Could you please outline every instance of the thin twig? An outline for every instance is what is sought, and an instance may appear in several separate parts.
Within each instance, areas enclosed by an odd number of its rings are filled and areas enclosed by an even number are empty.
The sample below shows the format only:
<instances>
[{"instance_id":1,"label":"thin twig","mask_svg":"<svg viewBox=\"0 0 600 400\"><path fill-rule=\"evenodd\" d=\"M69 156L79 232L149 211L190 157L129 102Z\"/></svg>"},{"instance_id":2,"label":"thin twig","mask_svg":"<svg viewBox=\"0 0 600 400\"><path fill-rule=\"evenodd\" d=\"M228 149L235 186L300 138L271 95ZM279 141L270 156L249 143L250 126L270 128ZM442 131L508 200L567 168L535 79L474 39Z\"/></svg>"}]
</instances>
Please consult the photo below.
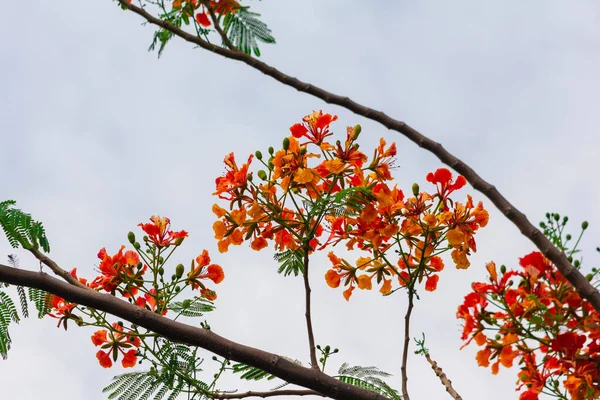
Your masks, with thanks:
<instances>
[{"instance_id":1,"label":"thin twig","mask_svg":"<svg viewBox=\"0 0 600 400\"><path fill-rule=\"evenodd\" d=\"M403 400L409 400L410 398L408 392L408 379L407 370L408 352L410 341L410 319L412 311L414 304L413 300L414 298L414 289L410 287L408 289L408 304L406 313L405 318L405 323L404 338L402 358L401 372L402 378L402 388Z\"/></svg>"},{"instance_id":2,"label":"thin twig","mask_svg":"<svg viewBox=\"0 0 600 400\"><path fill-rule=\"evenodd\" d=\"M309 264L308 248L305 245L304 252L304 265L303 276L305 292L305 314L310 353L311 366L312 368L320 371L316 355L315 343L311 315L311 290L309 282L308 270Z\"/></svg>"},{"instance_id":3,"label":"thin twig","mask_svg":"<svg viewBox=\"0 0 600 400\"><path fill-rule=\"evenodd\" d=\"M200 47L230 59L240 61L286 85L314 96L328 103L338 105L366 118L380 123L389 129L397 131L419 146L429 151L435 155L444 163L463 175L472 186L489 198L494 205L520 230L522 234L533 242L546 258L553 262L555 266L580 294L584 298L588 300L596 310L600 312L600 292L585 279L581 272L572 266L565 255L558 249L533 225L529 221L526 216L512 205L495 187L480 177L472 168L450 153L439 143L428 138L405 123L394 119L381 112L355 102L348 97L333 94L320 88L287 75L265 63L237 50L232 50L214 45L175 26L153 16L143 9L123 0L118 0L120 4L142 17L147 21L171 32L181 38Z\"/></svg>"},{"instance_id":4,"label":"thin twig","mask_svg":"<svg viewBox=\"0 0 600 400\"><path fill-rule=\"evenodd\" d=\"M87 287L80 282L75 278L68 272L59 267L58 264L37 249L32 247L33 248L26 249L30 252L42 263L50 268L55 274L59 276L72 285L87 289Z\"/></svg>"},{"instance_id":5,"label":"thin twig","mask_svg":"<svg viewBox=\"0 0 600 400\"><path fill-rule=\"evenodd\" d=\"M462 400L462 398L456 391L453 387L451 382L441 368L437 364L434 360L431 359L429 352L424 352L425 358L430 364L432 368L435 373L439 378L444 387L446 387L446 391L450 394L453 399L458 400Z\"/></svg>"},{"instance_id":6,"label":"thin twig","mask_svg":"<svg viewBox=\"0 0 600 400\"><path fill-rule=\"evenodd\" d=\"M320 396L326 397L325 396L317 392L310 390L295 390L292 389L288 390L282 390L263 392L254 391L250 391L242 393L220 394L212 394L212 399L240 399L248 397L259 397L263 398L279 396L305 396L309 395Z\"/></svg>"},{"instance_id":7,"label":"thin twig","mask_svg":"<svg viewBox=\"0 0 600 400\"><path fill-rule=\"evenodd\" d=\"M69 302L85 306L102 311L149 330L170 340L202 348L222 357L252 366L276 376L289 383L317 391L325 396L341 400L387 400L384 396L341 381L314 369L301 366L275 354L234 342L218 335L211 330L184 324L167 318L111 295L69 284L46 274L18 269L0 264L0 282L28 287L33 287L59 296Z\"/></svg>"}]
</instances>

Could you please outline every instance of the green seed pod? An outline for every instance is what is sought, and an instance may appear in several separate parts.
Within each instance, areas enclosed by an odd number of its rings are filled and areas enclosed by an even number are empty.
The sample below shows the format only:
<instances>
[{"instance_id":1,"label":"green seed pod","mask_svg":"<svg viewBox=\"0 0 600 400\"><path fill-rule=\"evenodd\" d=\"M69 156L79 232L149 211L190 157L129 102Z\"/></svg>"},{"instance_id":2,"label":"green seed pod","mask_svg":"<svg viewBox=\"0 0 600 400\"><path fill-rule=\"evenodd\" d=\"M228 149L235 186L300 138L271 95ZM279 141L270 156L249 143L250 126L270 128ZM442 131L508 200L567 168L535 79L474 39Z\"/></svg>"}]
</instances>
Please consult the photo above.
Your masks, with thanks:
<instances>
[{"instance_id":1,"label":"green seed pod","mask_svg":"<svg viewBox=\"0 0 600 400\"><path fill-rule=\"evenodd\" d=\"M259 170L257 173L258 177L262 180L267 180L267 175L265 171L263 170Z\"/></svg>"},{"instance_id":2,"label":"green seed pod","mask_svg":"<svg viewBox=\"0 0 600 400\"><path fill-rule=\"evenodd\" d=\"M268 149L269 154L273 155L272 154L274 153L274 149L271 145Z\"/></svg>"},{"instance_id":3,"label":"green seed pod","mask_svg":"<svg viewBox=\"0 0 600 400\"><path fill-rule=\"evenodd\" d=\"M181 278L184 272L184 268L183 264L178 264L176 267L176 269L175 274L177 278Z\"/></svg>"},{"instance_id":4,"label":"green seed pod","mask_svg":"<svg viewBox=\"0 0 600 400\"><path fill-rule=\"evenodd\" d=\"M591 281L593 278L593 274L587 274L585 277L587 281Z\"/></svg>"},{"instance_id":5,"label":"green seed pod","mask_svg":"<svg viewBox=\"0 0 600 400\"><path fill-rule=\"evenodd\" d=\"M329 352L331 349L329 345L326 345L324 349L325 352Z\"/></svg>"},{"instance_id":6,"label":"green seed pod","mask_svg":"<svg viewBox=\"0 0 600 400\"><path fill-rule=\"evenodd\" d=\"M164 268L162 267L161 266L158 270L158 272L161 276L164 275Z\"/></svg>"},{"instance_id":7,"label":"green seed pod","mask_svg":"<svg viewBox=\"0 0 600 400\"><path fill-rule=\"evenodd\" d=\"M135 243L135 235L134 233L130 231L127 236L128 237L128 241L132 244Z\"/></svg>"},{"instance_id":8,"label":"green seed pod","mask_svg":"<svg viewBox=\"0 0 600 400\"><path fill-rule=\"evenodd\" d=\"M141 246L139 242L134 242L133 246L135 246L133 247L138 250L142 247Z\"/></svg>"},{"instance_id":9,"label":"green seed pod","mask_svg":"<svg viewBox=\"0 0 600 400\"><path fill-rule=\"evenodd\" d=\"M500 270L501 273L504 274L506 273L506 267L505 265L501 265Z\"/></svg>"},{"instance_id":10,"label":"green seed pod","mask_svg":"<svg viewBox=\"0 0 600 400\"><path fill-rule=\"evenodd\" d=\"M290 145L290 141L288 137L287 137L283 139L283 149L287 151L288 150Z\"/></svg>"},{"instance_id":11,"label":"green seed pod","mask_svg":"<svg viewBox=\"0 0 600 400\"><path fill-rule=\"evenodd\" d=\"M587 229L589 225L588 221L583 221L581 226L583 230Z\"/></svg>"},{"instance_id":12,"label":"green seed pod","mask_svg":"<svg viewBox=\"0 0 600 400\"><path fill-rule=\"evenodd\" d=\"M420 189L418 184L416 183L415 182L412 186L412 192L415 197L418 197Z\"/></svg>"},{"instance_id":13,"label":"green seed pod","mask_svg":"<svg viewBox=\"0 0 600 400\"><path fill-rule=\"evenodd\" d=\"M261 152L257 150L255 153L255 155L258 160L262 160L262 152Z\"/></svg>"}]
</instances>

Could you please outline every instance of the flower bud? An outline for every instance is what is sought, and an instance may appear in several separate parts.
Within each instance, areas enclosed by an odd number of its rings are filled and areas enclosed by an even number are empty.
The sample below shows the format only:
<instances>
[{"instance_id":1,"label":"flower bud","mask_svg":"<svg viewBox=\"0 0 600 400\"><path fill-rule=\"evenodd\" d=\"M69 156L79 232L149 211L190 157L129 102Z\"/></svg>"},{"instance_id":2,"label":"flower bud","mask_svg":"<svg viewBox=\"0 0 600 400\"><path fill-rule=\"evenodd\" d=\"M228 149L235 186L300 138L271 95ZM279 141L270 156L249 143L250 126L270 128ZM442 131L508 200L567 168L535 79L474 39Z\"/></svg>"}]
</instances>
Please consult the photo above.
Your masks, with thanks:
<instances>
[{"instance_id":1,"label":"flower bud","mask_svg":"<svg viewBox=\"0 0 600 400\"><path fill-rule=\"evenodd\" d=\"M540 222L540 226L543 230L544 229L546 228L546 224L544 222Z\"/></svg>"},{"instance_id":2,"label":"flower bud","mask_svg":"<svg viewBox=\"0 0 600 400\"><path fill-rule=\"evenodd\" d=\"M179 237L175 239L174 244L176 246L180 246L184 240L186 238L182 237Z\"/></svg>"},{"instance_id":3,"label":"flower bud","mask_svg":"<svg viewBox=\"0 0 600 400\"><path fill-rule=\"evenodd\" d=\"M587 274L585 277L587 281L591 281L593 278L593 274Z\"/></svg>"},{"instance_id":4,"label":"flower bud","mask_svg":"<svg viewBox=\"0 0 600 400\"><path fill-rule=\"evenodd\" d=\"M162 264L164 263L164 258L161 256L159 256L158 259L159 263Z\"/></svg>"},{"instance_id":5,"label":"flower bud","mask_svg":"<svg viewBox=\"0 0 600 400\"><path fill-rule=\"evenodd\" d=\"M416 183L415 182L412 186L412 192L415 197L418 197L420 188L419 189L419 185Z\"/></svg>"},{"instance_id":6,"label":"flower bud","mask_svg":"<svg viewBox=\"0 0 600 400\"><path fill-rule=\"evenodd\" d=\"M175 281L177 278L175 274L172 274L171 279L173 281Z\"/></svg>"},{"instance_id":7,"label":"flower bud","mask_svg":"<svg viewBox=\"0 0 600 400\"><path fill-rule=\"evenodd\" d=\"M501 265L500 268L500 272L503 274L507 273L506 272L506 267L505 265Z\"/></svg>"},{"instance_id":8,"label":"flower bud","mask_svg":"<svg viewBox=\"0 0 600 400\"><path fill-rule=\"evenodd\" d=\"M265 171L263 170L259 170L257 173L258 177L262 180L267 180L267 175Z\"/></svg>"},{"instance_id":9,"label":"flower bud","mask_svg":"<svg viewBox=\"0 0 600 400\"><path fill-rule=\"evenodd\" d=\"M583 230L587 229L589 225L588 221L583 221L581 227Z\"/></svg>"},{"instance_id":10,"label":"flower bud","mask_svg":"<svg viewBox=\"0 0 600 400\"><path fill-rule=\"evenodd\" d=\"M178 264L176 267L175 274L177 278L181 278L184 272L184 268L183 264Z\"/></svg>"},{"instance_id":11,"label":"flower bud","mask_svg":"<svg viewBox=\"0 0 600 400\"><path fill-rule=\"evenodd\" d=\"M181 287L180 286L176 286L175 289L176 293L177 292L181 291Z\"/></svg>"},{"instance_id":12,"label":"flower bud","mask_svg":"<svg viewBox=\"0 0 600 400\"><path fill-rule=\"evenodd\" d=\"M283 149L287 151L288 150L290 145L290 141L288 137L285 137L283 140Z\"/></svg>"},{"instance_id":13,"label":"flower bud","mask_svg":"<svg viewBox=\"0 0 600 400\"><path fill-rule=\"evenodd\" d=\"M143 263L141 261L137 263L136 267L139 271L143 266Z\"/></svg>"},{"instance_id":14,"label":"flower bud","mask_svg":"<svg viewBox=\"0 0 600 400\"><path fill-rule=\"evenodd\" d=\"M161 266L158 270L158 272L161 276L164 275L164 268L162 267Z\"/></svg>"},{"instance_id":15,"label":"flower bud","mask_svg":"<svg viewBox=\"0 0 600 400\"><path fill-rule=\"evenodd\" d=\"M361 125L358 124L354 126L353 131L353 139L357 139L360 134L362 130L362 129Z\"/></svg>"},{"instance_id":16,"label":"flower bud","mask_svg":"<svg viewBox=\"0 0 600 400\"><path fill-rule=\"evenodd\" d=\"M553 217L555 221L559 221L560 217L561 216L557 213L552 215L554 216Z\"/></svg>"},{"instance_id":17,"label":"flower bud","mask_svg":"<svg viewBox=\"0 0 600 400\"><path fill-rule=\"evenodd\" d=\"M268 149L269 154L273 155L274 151L274 149L271 145Z\"/></svg>"},{"instance_id":18,"label":"flower bud","mask_svg":"<svg viewBox=\"0 0 600 400\"><path fill-rule=\"evenodd\" d=\"M576 259L573 263L573 265L575 268L579 268L580 266L580 261Z\"/></svg>"},{"instance_id":19,"label":"flower bud","mask_svg":"<svg viewBox=\"0 0 600 400\"><path fill-rule=\"evenodd\" d=\"M135 235L134 233L130 231L127 236L128 237L128 241L132 244L135 243Z\"/></svg>"},{"instance_id":20,"label":"flower bud","mask_svg":"<svg viewBox=\"0 0 600 400\"><path fill-rule=\"evenodd\" d=\"M567 258L569 262L572 262L573 261L573 257L572 256L568 256Z\"/></svg>"},{"instance_id":21,"label":"flower bud","mask_svg":"<svg viewBox=\"0 0 600 400\"><path fill-rule=\"evenodd\" d=\"M302 147L299 152L302 155L306 154L307 150L307 148L306 147Z\"/></svg>"},{"instance_id":22,"label":"flower bud","mask_svg":"<svg viewBox=\"0 0 600 400\"><path fill-rule=\"evenodd\" d=\"M261 152L257 150L255 153L255 155L258 160L262 160L262 152Z\"/></svg>"},{"instance_id":23,"label":"flower bud","mask_svg":"<svg viewBox=\"0 0 600 400\"><path fill-rule=\"evenodd\" d=\"M564 216L563 219L563 224L565 224L568 220L568 216Z\"/></svg>"},{"instance_id":24,"label":"flower bud","mask_svg":"<svg viewBox=\"0 0 600 400\"><path fill-rule=\"evenodd\" d=\"M138 250L142 247L141 246L139 242L134 242L133 246L135 246L133 247Z\"/></svg>"}]
</instances>

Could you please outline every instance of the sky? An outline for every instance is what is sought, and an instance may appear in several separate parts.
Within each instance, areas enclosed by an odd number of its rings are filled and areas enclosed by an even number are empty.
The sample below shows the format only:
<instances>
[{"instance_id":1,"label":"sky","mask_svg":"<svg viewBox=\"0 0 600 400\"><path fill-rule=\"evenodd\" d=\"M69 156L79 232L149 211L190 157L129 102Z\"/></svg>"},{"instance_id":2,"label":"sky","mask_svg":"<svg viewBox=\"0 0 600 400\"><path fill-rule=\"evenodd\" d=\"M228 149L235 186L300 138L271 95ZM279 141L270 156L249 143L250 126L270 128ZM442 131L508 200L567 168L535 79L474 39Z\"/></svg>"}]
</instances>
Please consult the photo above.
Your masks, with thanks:
<instances>
[{"instance_id":1,"label":"sky","mask_svg":"<svg viewBox=\"0 0 600 400\"><path fill-rule=\"evenodd\" d=\"M4 3L0 47L0 200L16 199L18 206L44 223L52 248L51 257L65 269L77 267L80 274L92 279L100 247L114 253L127 242L126 233L156 214L170 217L174 228L191 232L176 256L184 264L207 248L215 262L223 266L227 278L218 287L217 311L207 316L214 331L230 339L308 363L304 318L302 279L277 275L271 249L256 253L246 246L234 247L219 255L212 231L214 179L224 171L222 158L233 150L242 161L250 153L280 144L290 126L315 109L340 116L331 129L341 136L348 125L362 124L361 148L373 149L380 137L398 143L398 167L393 174L406 193L415 181L426 189L425 174L442 166L440 161L394 131L285 86L240 63L211 54L179 40L171 42L160 59L148 49L154 30L133 13L123 12L110 0L55 2L32 0L25 7L19 2ZM582 244L585 271L599 266L600 224L598 171L600 81L600 5L596 1L563 2L550 0L487 2L465 1L387 1L351 3L340 0L277 1L249 2L272 30L278 44L261 46L263 60L283 72L382 111L418 129L470 165L537 224L548 210L569 216L575 234L582 220L591 222ZM490 210L490 223L477 234L478 248L467 271L456 271L448 258L436 292L423 292L414 309L412 337L426 336L426 346L463 398L516 399L517 367L494 376L475 362L475 346L460 350L460 325L454 314L473 281L485 280L485 264L490 261L516 267L519 259L535 247L479 193L472 194ZM54 320L29 320L11 328L14 341L8 360L0 362L1 397L17 399L104 399L101 389L123 368L102 369L98 364L89 328L56 329ZM400 293L384 298L377 292L356 291L348 303L339 290L330 289L322 278L329 264L319 258L312 267L313 321L317 343L341 349L331 361L333 374L342 362L363 366L374 365L394 375L389 383L400 390L400 358L406 297ZM409 388L412 398L449 398L424 358L409 354ZM12 250L4 239L0 239L0 260L17 253L23 269L38 270L38 264L25 252ZM222 389L270 389L276 384L241 384L228 377ZM215 368L206 353L207 380ZM463 198L474 191L468 186L454 197Z\"/></svg>"}]
</instances>

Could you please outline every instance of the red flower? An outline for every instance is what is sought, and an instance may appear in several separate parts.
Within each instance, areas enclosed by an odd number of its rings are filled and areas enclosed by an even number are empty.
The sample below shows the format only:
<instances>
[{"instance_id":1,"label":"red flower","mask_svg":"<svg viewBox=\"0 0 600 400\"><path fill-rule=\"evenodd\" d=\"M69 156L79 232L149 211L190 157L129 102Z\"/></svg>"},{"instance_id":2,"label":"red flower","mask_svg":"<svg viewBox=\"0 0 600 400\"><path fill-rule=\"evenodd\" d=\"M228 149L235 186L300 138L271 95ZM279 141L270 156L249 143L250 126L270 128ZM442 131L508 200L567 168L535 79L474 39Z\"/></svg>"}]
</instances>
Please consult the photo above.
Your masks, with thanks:
<instances>
[{"instance_id":1,"label":"red flower","mask_svg":"<svg viewBox=\"0 0 600 400\"><path fill-rule=\"evenodd\" d=\"M296 138L306 137L310 142L320 146L326 137L333 135L333 133L329 131L329 126L331 122L337 120L337 116L333 116L330 114L325 114L321 111L317 112L315 111L303 118L303 123L294 124L290 129L292 135Z\"/></svg>"},{"instance_id":2,"label":"red flower","mask_svg":"<svg viewBox=\"0 0 600 400\"><path fill-rule=\"evenodd\" d=\"M438 194L441 198L444 206L446 208L446 203L449 195L453 192L465 186L467 182L463 176L459 175L454 183L452 183L452 174L447 168L441 168L432 173L427 173L426 180L436 185L438 189Z\"/></svg>"},{"instance_id":3,"label":"red flower","mask_svg":"<svg viewBox=\"0 0 600 400\"><path fill-rule=\"evenodd\" d=\"M208 290L200 280L205 279L211 279L216 285L223 281L224 277L224 273L222 267L216 264L210 264L211 260L207 250L204 250L196 259L196 265L188 274L189 283L191 284L193 289L200 287L202 296L203 295L211 301L210 295L205 295L205 293L212 292L214 295L214 299L216 299L216 294L212 291Z\"/></svg>"},{"instance_id":4,"label":"red flower","mask_svg":"<svg viewBox=\"0 0 600 400\"><path fill-rule=\"evenodd\" d=\"M140 261L138 254L130 250L123 253L125 246L121 246L120 250L113 256L109 256L104 247L98 252L98 257L101 261L99 268L102 275L95 278L90 287L94 289L101 288L108 292L114 292L120 283L133 281L137 277L141 276L145 271L146 267L140 270L136 269ZM137 293L137 287L132 285L124 295L128 297Z\"/></svg>"},{"instance_id":5,"label":"red flower","mask_svg":"<svg viewBox=\"0 0 600 400\"><path fill-rule=\"evenodd\" d=\"M176 239L188 237L188 233L184 230L177 232L170 231L170 219L166 217L152 216L150 219L152 223L140 223L139 225L148 236L150 241L158 247L163 247L175 243Z\"/></svg>"},{"instance_id":6,"label":"red flower","mask_svg":"<svg viewBox=\"0 0 600 400\"><path fill-rule=\"evenodd\" d=\"M246 188L248 184L248 169L253 159L253 155L250 155L246 164L244 164L240 167L238 167L233 153L231 153L225 157L224 162L226 166L226 171L224 176L219 177L215 179L216 186L216 190L213 194L218 196L223 199L233 201L240 199L241 201L242 193ZM228 193L229 195L225 197L224 193Z\"/></svg>"},{"instance_id":7,"label":"red flower","mask_svg":"<svg viewBox=\"0 0 600 400\"><path fill-rule=\"evenodd\" d=\"M122 364L123 368L129 368L135 366L137 359L137 348L142 344L138 336L131 336L135 332L131 331L127 334L123 333L123 328L117 323L113 323L113 329L110 333L105 330L101 330L97 331L92 335L91 340L95 346L101 346L104 350L100 350L95 354L102 368L111 368L113 361L117 361L119 352L123 355ZM112 352L112 361L110 356Z\"/></svg>"}]
</instances>

